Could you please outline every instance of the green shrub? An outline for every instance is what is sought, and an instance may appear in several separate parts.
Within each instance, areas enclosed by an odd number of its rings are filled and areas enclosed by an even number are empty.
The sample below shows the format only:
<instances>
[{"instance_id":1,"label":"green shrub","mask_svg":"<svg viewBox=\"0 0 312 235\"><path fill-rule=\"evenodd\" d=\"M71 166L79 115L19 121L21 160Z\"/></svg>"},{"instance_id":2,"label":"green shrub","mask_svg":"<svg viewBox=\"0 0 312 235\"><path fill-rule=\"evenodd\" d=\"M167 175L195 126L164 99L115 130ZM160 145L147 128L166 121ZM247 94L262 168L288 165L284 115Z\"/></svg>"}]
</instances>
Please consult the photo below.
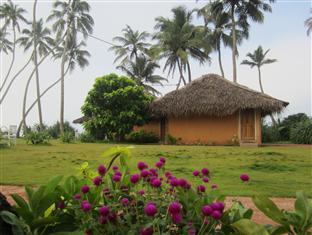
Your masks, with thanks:
<instances>
[{"instance_id":1,"label":"green shrub","mask_svg":"<svg viewBox=\"0 0 312 235\"><path fill-rule=\"evenodd\" d=\"M290 130L290 138L291 142L298 144L312 144L312 120L306 120L298 124Z\"/></svg>"},{"instance_id":2,"label":"green shrub","mask_svg":"<svg viewBox=\"0 0 312 235\"><path fill-rule=\"evenodd\" d=\"M70 143L74 142L75 138L75 136L73 132L67 132L69 131L65 132L60 136L60 138L61 142L66 143Z\"/></svg>"},{"instance_id":3,"label":"green shrub","mask_svg":"<svg viewBox=\"0 0 312 235\"><path fill-rule=\"evenodd\" d=\"M156 135L152 132L147 132L142 129L143 130L135 131L131 132L127 137L127 141L135 143L158 143L159 141L159 139L157 135Z\"/></svg>"},{"instance_id":4,"label":"green shrub","mask_svg":"<svg viewBox=\"0 0 312 235\"><path fill-rule=\"evenodd\" d=\"M281 139L282 140L286 140L286 141L290 140L290 135L291 129L296 127L299 123L309 120L309 117L304 113L298 113L296 114L290 115L285 118L279 124L279 131Z\"/></svg>"},{"instance_id":5,"label":"green shrub","mask_svg":"<svg viewBox=\"0 0 312 235\"><path fill-rule=\"evenodd\" d=\"M37 144L47 144L49 142L50 138L50 137L47 131L28 131L25 136L26 142L29 143L36 145Z\"/></svg>"},{"instance_id":6,"label":"green shrub","mask_svg":"<svg viewBox=\"0 0 312 235\"><path fill-rule=\"evenodd\" d=\"M55 124L47 128L47 130L49 134L52 138L57 139L61 137L60 130L60 124L61 123L57 122ZM64 132L72 132L73 134L75 133L75 129L72 127L68 121L67 121L65 122L64 123Z\"/></svg>"},{"instance_id":7,"label":"green shrub","mask_svg":"<svg viewBox=\"0 0 312 235\"><path fill-rule=\"evenodd\" d=\"M83 143L91 143L95 142L95 138L90 134L86 132L82 133L79 135L80 142L81 141Z\"/></svg>"},{"instance_id":8,"label":"green shrub","mask_svg":"<svg viewBox=\"0 0 312 235\"><path fill-rule=\"evenodd\" d=\"M169 134L166 134L165 139L166 144L174 145L178 143L178 139L173 136Z\"/></svg>"},{"instance_id":9,"label":"green shrub","mask_svg":"<svg viewBox=\"0 0 312 235\"><path fill-rule=\"evenodd\" d=\"M262 127L262 142L264 143L268 143L277 142L281 140L281 139L278 127L270 126L266 124L263 124Z\"/></svg>"}]
</instances>

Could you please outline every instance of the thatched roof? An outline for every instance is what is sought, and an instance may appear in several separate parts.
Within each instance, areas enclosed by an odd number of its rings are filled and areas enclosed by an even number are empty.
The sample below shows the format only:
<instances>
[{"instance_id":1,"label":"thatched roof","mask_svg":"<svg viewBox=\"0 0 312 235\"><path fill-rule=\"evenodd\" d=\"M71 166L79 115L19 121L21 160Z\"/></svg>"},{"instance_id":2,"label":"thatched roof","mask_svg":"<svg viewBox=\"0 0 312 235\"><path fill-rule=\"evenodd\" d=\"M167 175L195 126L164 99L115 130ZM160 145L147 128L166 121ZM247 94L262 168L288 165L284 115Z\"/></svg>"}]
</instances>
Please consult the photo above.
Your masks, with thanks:
<instances>
[{"instance_id":1,"label":"thatched roof","mask_svg":"<svg viewBox=\"0 0 312 235\"><path fill-rule=\"evenodd\" d=\"M74 120L73 121L74 124L80 124L88 120L87 119L85 116L83 116Z\"/></svg>"},{"instance_id":2,"label":"thatched roof","mask_svg":"<svg viewBox=\"0 0 312 235\"><path fill-rule=\"evenodd\" d=\"M289 103L272 97L268 95L230 81L215 74L207 74L193 81L182 88L171 92L153 102L150 106L150 112L157 116L173 116L177 117L182 116L196 115L219 116L225 116L230 115L239 110L250 109L256 109L261 111L262 115L277 112L281 112Z\"/></svg>"}]
</instances>

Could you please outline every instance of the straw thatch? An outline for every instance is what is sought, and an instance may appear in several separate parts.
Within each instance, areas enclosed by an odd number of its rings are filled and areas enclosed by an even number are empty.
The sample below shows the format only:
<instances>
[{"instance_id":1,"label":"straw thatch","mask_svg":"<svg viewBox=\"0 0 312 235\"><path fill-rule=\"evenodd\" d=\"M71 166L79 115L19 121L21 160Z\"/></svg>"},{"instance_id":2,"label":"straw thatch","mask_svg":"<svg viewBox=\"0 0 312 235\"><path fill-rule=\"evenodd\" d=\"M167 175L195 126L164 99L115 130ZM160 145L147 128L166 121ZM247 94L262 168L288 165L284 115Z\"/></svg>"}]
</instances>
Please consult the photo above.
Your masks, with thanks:
<instances>
[{"instance_id":1,"label":"straw thatch","mask_svg":"<svg viewBox=\"0 0 312 235\"><path fill-rule=\"evenodd\" d=\"M84 116L81 117L74 120L73 121L74 124L81 124L86 121L87 121L87 118Z\"/></svg>"},{"instance_id":2,"label":"straw thatch","mask_svg":"<svg viewBox=\"0 0 312 235\"><path fill-rule=\"evenodd\" d=\"M265 94L253 90L225 79L218 75L214 74L209 74L203 76L200 78L193 81L184 87L178 90L170 92L163 97L153 102L150 106L150 112L157 116L173 116L177 117L195 115L220 116L225 116L233 114L238 110L251 109L255 109L260 110L262 115L277 112L281 112L288 104L288 102L282 101Z\"/></svg>"}]
</instances>

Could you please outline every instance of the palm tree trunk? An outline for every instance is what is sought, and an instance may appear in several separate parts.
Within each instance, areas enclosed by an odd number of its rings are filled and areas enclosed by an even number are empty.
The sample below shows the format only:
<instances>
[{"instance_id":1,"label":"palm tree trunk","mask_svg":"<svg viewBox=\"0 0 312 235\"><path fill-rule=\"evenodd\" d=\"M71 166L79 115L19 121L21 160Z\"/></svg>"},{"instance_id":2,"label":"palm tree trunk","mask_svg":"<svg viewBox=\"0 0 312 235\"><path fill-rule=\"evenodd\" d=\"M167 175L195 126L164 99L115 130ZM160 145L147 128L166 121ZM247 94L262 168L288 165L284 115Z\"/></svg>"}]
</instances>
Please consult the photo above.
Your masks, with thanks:
<instances>
[{"instance_id":1,"label":"palm tree trunk","mask_svg":"<svg viewBox=\"0 0 312 235\"><path fill-rule=\"evenodd\" d=\"M220 43L218 43L217 47L218 53L218 57L219 65L222 77L225 77L223 68L221 58L221 54Z\"/></svg>"},{"instance_id":2,"label":"palm tree trunk","mask_svg":"<svg viewBox=\"0 0 312 235\"><path fill-rule=\"evenodd\" d=\"M3 89L7 81L12 69L15 59L15 55L16 41L16 30L14 24L13 26L13 40L12 57L11 63L8 70L8 71L2 84L1 83L0 91L0 93Z\"/></svg>"},{"instance_id":3,"label":"palm tree trunk","mask_svg":"<svg viewBox=\"0 0 312 235\"><path fill-rule=\"evenodd\" d=\"M39 122L41 129L43 126L43 122L41 105L40 94L39 74L39 73L37 57L37 43L36 32L34 35L34 61L36 73L36 89L38 104L38 106ZM36 10L37 0L34 1L33 10L33 29L35 33L36 31Z\"/></svg>"},{"instance_id":4,"label":"palm tree trunk","mask_svg":"<svg viewBox=\"0 0 312 235\"><path fill-rule=\"evenodd\" d=\"M263 86L262 85L261 74L260 67L256 67L258 68L258 76L260 88L261 92L264 93Z\"/></svg>"},{"instance_id":5,"label":"palm tree trunk","mask_svg":"<svg viewBox=\"0 0 312 235\"><path fill-rule=\"evenodd\" d=\"M233 72L233 82L237 83L237 76L236 59L236 54L237 50L236 43L236 28L234 12L235 8L235 5L233 5L231 6L231 10L232 28L232 54Z\"/></svg>"},{"instance_id":6,"label":"palm tree trunk","mask_svg":"<svg viewBox=\"0 0 312 235\"><path fill-rule=\"evenodd\" d=\"M186 83L185 79L183 75L182 62L180 64L180 62L178 59L177 61L180 74L180 78L183 82L185 86L186 84Z\"/></svg>"},{"instance_id":7,"label":"palm tree trunk","mask_svg":"<svg viewBox=\"0 0 312 235\"><path fill-rule=\"evenodd\" d=\"M26 104L28 91L31 80L35 72L35 70L33 70L28 79L26 85L24 93L23 103L22 118L23 126L23 130L24 136L27 130L26 117L25 112L26 114Z\"/></svg>"},{"instance_id":8,"label":"palm tree trunk","mask_svg":"<svg viewBox=\"0 0 312 235\"><path fill-rule=\"evenodd\" d=\"M61 89L60 112L60 134L62 135L64 132L64 77L65 71L64 73L65 61L65 50L67 49L64 49L63 56L62 55L61 70Z\"/></svg>"},{"instance_id":9,"label":"palm tree trunk","mask_svg":"<svg viewBox=\"0 0 312 235\"><path fill-rule=\"evenodd\" d=\"M191 70L190 65L188 60L187 62L188 76L189 84L192 80L191 77Z\"/></svg>"}]
</instances>

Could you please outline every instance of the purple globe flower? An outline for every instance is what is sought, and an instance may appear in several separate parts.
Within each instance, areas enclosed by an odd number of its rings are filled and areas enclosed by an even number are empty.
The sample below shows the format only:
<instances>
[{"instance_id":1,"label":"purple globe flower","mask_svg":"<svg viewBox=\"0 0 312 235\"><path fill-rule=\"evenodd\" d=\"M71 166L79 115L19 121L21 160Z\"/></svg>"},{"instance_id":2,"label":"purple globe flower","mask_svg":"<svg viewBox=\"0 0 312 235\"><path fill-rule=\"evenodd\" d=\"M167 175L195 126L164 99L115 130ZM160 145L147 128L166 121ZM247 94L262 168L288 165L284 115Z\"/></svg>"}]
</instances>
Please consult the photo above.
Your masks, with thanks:
<instances>
[{"instance_id":1,"label":"purple globe flower","mask_svg":"<svg viewBox=\"0 0 312 235\"><path fill-rule=\"evenodd\" d=\"M77 193L78 194L76 194L72 197L76 200L80 200L81 199L81 195Z\"/></svg>"},{"instance_id":2,"label":"purple globe flower","mask_svg":"<svg viewBox=\"0 0 312 235\"><path fill-rule=\"evenodd\" d=\"M107 206L103 205L103 206L99 208L99 213L103 216L107 216L109 214L110 208Z\"/></svg>"},{"instance_id":3,"label":"purple globe flower","mask_svg":"<svg viewBox=\"0 0 312 235\"><path fill-rule=\"evenodd\" d=\"M145 169L149 167L143 162L138 162L137 166L139 170L143 171L141 170Z\"/></svg>"},{"instance_id":4,"label":"purple globe flower","mask_svg":"<svg viewBox=\"0 0 312 235\"><path fill-rule=\"evenodd\" d=\"M161 161L164 165L166 161L166 158L162 156L161 156L159 160L160 160L160 163Z\"/></svg>"},{"instance_id":5,"label":"purple globe flower","mask_svg":"<svg viewBox=\"0 0 312 235\"><path fill-rule=\"evenodd\" d=\"M207 188L203 185L199 185L197 188L199 192L200 192L204 193L206 189Z\"/></svg>"},{"instance_id":6,"label":"purple globe flower","mask_svg":"<svg viewBox=\"0 0 312 235\"><path fill-rule=\"evenodd\" d=\"M157 208L154 203L150 202L149 202L144 209L145 214L149 216L154 216L157 212Z\"/></svg>"},{"instance_id":7,"label":"purple globe flower","mask_svg":"<svg viewBox=\"0 0 312 235\"><path fill-rule=\"evenodd\" d=\"M147 228L142 228L140 232L140 235L152 235L153 233L153 228L151 227Z\"/></svg>"},{"instance_id":8,"label":"purple globe flower","mask_svg":"<svg viewBox=\"0 0 312 235\"><path fill-rule=\"evenodd\" d=\"M85 194L89 192L90 188L88 185L83 185L81 188L81 192Z\"/></svg>"},{"instance_id":9,"label":"purple globe flower","mask_svg":"<svg viewBox=\"0 0 312 235\"><path fill-rule=\"evenodd\" d=\"M204 205L201 210L204 215L206 216L211 215L211 214L213 211L213 210L210 205Z\"/></svg>"},{"instance_id":10,"label":"purple globe flower","mask_svg":"<svg viewBox=\"0 0 312 235\"><path fill-rule=\"evenodd\" d=\"M206 218L204 220L204 224L207 225L211 222Z\"/></svg>"},{"instance_id":11,"label":"purple globe flower","mask_svg":"<svg viewBox=\"0 0 312 235\"><path fill-rule=\"evenodd\" d=\"M187 182L185 179L182 178L178 180L179 184L179 186L184 187L186 186Z\"/></svg>"},{"instance_id":12,"label":"purple globe flower","mask_svg":"<svg viewBox=\"0 0 312 235\"><path fill-rule=\"evenodd\" d=\"M217 189L218 187L218 185L216 184L214 184L210 187L213 189Z\"/></svg>"},{"instance_id":13,"label":"purple globe flower","mask_svg":"<svg viewBox=\"0 0 312 235\"><path fill-rule=\"evenodd\" d=\"M183 218L181 213L174 213L176 214L171 214L172 219L173 223L177 224L182 222Z\"/></svg>"},{"instance_id":14,"label":"purple globe flower","mask_svg":"<svg viewBox=\"0 0 312 235\"><path fill-rule=\"evenodd\" d=\"M138 174L134 174L130 176L130 179L131 183L135 184L136 183L139 181L140 177L140 175Z\"/></svg>"},{"instance_id":15,"label":"purple globe flower","mask_svg":"<svg viewBox=\"0 0 312 235\"><path fill-rule=\"evenodd\" d=\"M203 175L209 175L209 169L207 168L203 168L201 171Z\"/></svg>"},{"instance_id":16,"label":"purple globe flower","mask_svg":"<svg viewBox=\"0 0 312 235\"><path fill-rule=\"evenodd\" d=\"M240 177L241 180L245 182L249 181L249 179L250 179L248 174L241 174Z\"/></svg>"},{"instance_id":17,"label":"purple globe flower","mask_svg":"<svg viewBox=\"0 0 312 235\"><path fill-rule=\"evenodd\" d=\"M151 181L151 185L154 187L160 187L162 183L160 179L156 178L155 179Z\"/></svg>"},{"instance_id":18,"label":"purple globe flower","mask_svg":"<svg viewBox=\"0 0 312 235\"><path fill-rule=\"evenodd\" d=\"M175 187L179 185L179 180L178 179L174 177L174 179L173 177L170 181L171 186Z\"/></svg>"},{"instance_id":19,"label":"purple globe flower","mask_svg":"<svg viewBox=\"0 0 312 235\"><path fill-rule=\"evenodd\" d=\"M107 216L105 216L101 215L99 218L99 223L102 224L102 225L107 223L108 221L108 220Z\"/></svg>"},{"instance_id":20,"label":"purple globe flower","mask_svg":"<svg viewBox=\"0 0 312 235\"><path fill-rule=\"evenodd\" d=\"M172 176L172 173L170 171L166 171L165 173L165 177L168 178Z\"/></svg>"},{"instance_id":21,"label":"purple globe flower","mask_svg":"<svg viewBox=\"0 0 312 235\"><path fill-rule=\"evenodd\" d=\"M115 171L115 173L113 174L117 175L122 176L122 173L119 171Z\"/></svg>"},{"instance_id":22,"label":"purple globe flower","mask_svg":"<svg viewBox=\"0 0 312 235\"><path fill-rule=\"evenodd\" d=\"M144 196L145 191L144 190L140 190L139 189L138 194L142 196L143 194Z\"/></svg>"},{"instance_id":23,"label":"purple globe flower","mask_svg":"<svg viewBox=\"0 0 312 235\"><path fill-rule=\"evenodd\" d=\"M129 203L130 202L128 198L123 198L122 197L121 202L124 206L127 206Z\"/></svg>"},{"instance_id":24,"label":"purple globe flower","mask_svg":"<svg viewBox=\"0 0 312 235\"><path fill-rule=\"evenodd\" d=\"M118 166L114 166L112 167L113 171L116 171L120 168Z\"/></svg>"},{"instance_id":25,"label":"purple globe flower","mask_svg":"<svg viewBox=\"0 0 312 235\"><path fill-rule=\"evenodd\" d=\"M157 170L153 168L150 168L149 171L153 176L157 176L158 174L157 175Z\"/></svg>"},{"instance_id":26,"label":"purple globe flower","mask_svg":"<svg viewBox=\"0 0 312 235\"><path fill-rule=\"evenodd\" d=\"M116 182L119 182L121 180L121 176L119 175L115 175L117 174L113 175L112 179Z\"/></svg>"},{"instance_id":27,"label":"purple globe flower","mask_svg":"<svg viewBox=\"0 0 312 235\"><path fill-rule=\"evenodd\" d=\"M172 202L169 206L169 211L171 214L180 213L182 208L182 205L178 202L174 201L176 202Z\"/></svg>"},{"instance_id":28,"label":"purple globe flower","mask_svg":"<svg viewBox=\"0 0 312 235\"><path fill-rule=\"evenodd\" d=\"M203 177L203 182L208 183L209 182L209 178L206 176Z\"/></svg>"},{"instance_id":29,"label":"purple globe flower","mask_svg":"<svg viewBox=\"0 0 312 235\"><path fill-rule=\"evenodd\" d=\"M106 167L102 164L101 163L98 167L98 173L101 175L105 175L106 171Z\"/></svg>"},{"instance_id":30,"label":"purple globe flower","mask_svg":"<svg viewBox=\"0 0 312 235\"><path fill-rule=\"evenodd\" d=\"M215 202L211 204L211 206L213 210L217 210L222 211L223 210L225 206L223 202Z\"/></svg>"},{"instance_id":31,"label":"purple globe flower","mask_svg":"<svg viewBox=\"0 0 312 235\"><path fill-rule=\"evenodd\" d=\"M65 208L65 202L66 201L62 200L58 202L57 207L62 210Z\"/></svg>"},{"instance_id":32,"label":"purple globe flower","mask_svg":"<svg viewBox=\"0 0 312 235\"><path fill-rule=\"evenodd\" d=\"M199 176L200 172L199 170L195 170L194 169L193 174L195 177Z\"/></svg>"},{"instance_id":33,"label":"purple globe flower","mask_svg":"<svg viewBox=\"0 0 312 235\"><path fill-rule=\"evenodd\" d=\"M161 168L163 166L163 162L159 161L158 163L157 161L155 165L157 168Z\"/></svg>"},{"instance_id":34,"label":"purple globe flower","mask_svg":"<svg viewBox=\"0 0 312 235\"><path fill-rule=\"evenodd\" d=\"M141 177L145 178L150 174L149 171L145 170L142 170L141 173Z\"/></svg>"},{"instance_id":35,"label":"purple globe flower","mask_svg":"<svg viewBox=\"0 0 312 235\"><path fill-rule=\"evenodd\" d=\"M109 188L104 188L103 191L104 194L106 195L110 194L110 192Z\"/></svg>"},{"instance_id":36,"label":"purple globe flower","mask_svg":"<svg viewBox=\"0 0 312 235\"><path fill-rule=\"evenodd\" d=\"M100 176L96 176L93 180L94 185L99 186L102 182L102 177Z\"/></svg>"},{"instance_id":37,"label":"purple globe flower","mask_svg":"<svg viewBox=\"0 0 312 235\"><path fill-rule=\"evenodd\" d=\"M196 229L194 228L190 228L188 231L188 235L196 235Z\"/></svg>"},{"instance_id":38,"label":"purple globe flower","mask_svg":"<svg viewBox=\"0 0 312 235\"><path fill-rule=\"evenodd\" d=\"M86 200L85 200L83 201L82 201L81 205L81 209L86 212L91 210L92 208L91 204Z\"/></svg>"},{"instance_id":39,"label":"purple globe flower","mask_svg":"<svg viewBox=\"0 0 312 235\"><path fill-rule=\"evenodd\" d=\"M213 211L211 215L214 219L218 220L222 217L222 213L220 211L216 210L214 211Z\"/></svg>"}]
</instances>

